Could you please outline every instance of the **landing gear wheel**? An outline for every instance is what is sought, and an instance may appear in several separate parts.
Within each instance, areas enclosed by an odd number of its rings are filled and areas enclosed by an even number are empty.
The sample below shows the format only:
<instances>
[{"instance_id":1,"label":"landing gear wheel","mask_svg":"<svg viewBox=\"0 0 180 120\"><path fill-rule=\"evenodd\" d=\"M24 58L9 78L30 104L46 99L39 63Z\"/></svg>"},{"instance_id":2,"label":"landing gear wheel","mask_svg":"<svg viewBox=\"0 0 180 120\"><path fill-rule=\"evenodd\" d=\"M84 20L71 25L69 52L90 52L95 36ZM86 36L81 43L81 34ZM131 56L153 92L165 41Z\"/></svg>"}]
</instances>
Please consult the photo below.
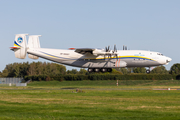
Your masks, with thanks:
<instances>
[{"instance_id":1,"label":"landing gear wheel","mask_svg":"<svg viewBox=\"0 0 180 120\"><path fill-rule=\"evenodd\" d=\"M94 71L93 70L92 68L88 68L88 72L90 73Z\"/></svg>"},{"instance_id":2,"label":"landing gear wheel","mask_svg":"<svg viewBox=\"0 0 180 120\"><path fill-rule=\"evenodd\" d=\"M146 73L149 74L150 72L150 70L146 70Z\"/></svg>"},{"instance_id":3,"label":"landing gear wheel","mask_svg":"<svg viewBox=\"0 0 180 120\"><path fill-rule=\"evenodd\" d=\"M105 68L101 68L101 72L107 72L107 69Z\"/></svg>"},{"instance_id":4,"label":"landing gear wheel","mask_svg":"<svg viewBox=\"0 0 180 120\"><path fill-rule=\"evenodd\" d=\"M95 72L99 72L101 70L98 68L94 68L93 71Z\"/></svg>"},{"instance_id":5,"label":"landing gear wheel","mask_svg":"<svg viewBox=\"0 0 180 120\"><path fill-rule=\"evenodd\" d=\"M108 68L107 71L108 72L112 72L112 68Z\"/></svg>"}]
</instances>

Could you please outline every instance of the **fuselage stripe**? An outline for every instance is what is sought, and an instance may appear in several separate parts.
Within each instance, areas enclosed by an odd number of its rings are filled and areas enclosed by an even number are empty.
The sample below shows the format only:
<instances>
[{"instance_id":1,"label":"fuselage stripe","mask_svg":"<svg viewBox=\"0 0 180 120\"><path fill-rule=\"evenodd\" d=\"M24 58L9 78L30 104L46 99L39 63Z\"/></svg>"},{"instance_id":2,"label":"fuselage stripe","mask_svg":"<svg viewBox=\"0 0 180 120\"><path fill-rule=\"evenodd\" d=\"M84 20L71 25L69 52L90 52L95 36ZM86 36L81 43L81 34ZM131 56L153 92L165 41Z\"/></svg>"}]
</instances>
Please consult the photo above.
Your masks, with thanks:
<instances>
[{"instance_id":1,"label":"fuselage stripe","mask_svg":"<svg viewBox=\"0 0 180 120\"><path fill-rule=\"evenodd\" d=\"M14 42L14 46L19 47L21 47L15 40Z\"/></svg>"},{"instance_id":2,"label":"fuselage stripe","mask_svg":"<svg viewBox=\"0 0 180 120\"><path fill-rule=\"evenodd\" d=\"M155 60L145 57L135 56L118 56L118 61L118 65L116 62L116 66L119 66L120 64L120 59L142 59L146 60L155 61ZM45 52L39 51L40 52L46 55L47 56L54 58L61 59L74 60L76 60L80 58L74 59L66 58L53 55ZM95 60L104 60L108 58L105 58L86 58L84 59ZM110 58L108 59L117 59L116 57L112 57Z\"/></svg>"}]
</instances>

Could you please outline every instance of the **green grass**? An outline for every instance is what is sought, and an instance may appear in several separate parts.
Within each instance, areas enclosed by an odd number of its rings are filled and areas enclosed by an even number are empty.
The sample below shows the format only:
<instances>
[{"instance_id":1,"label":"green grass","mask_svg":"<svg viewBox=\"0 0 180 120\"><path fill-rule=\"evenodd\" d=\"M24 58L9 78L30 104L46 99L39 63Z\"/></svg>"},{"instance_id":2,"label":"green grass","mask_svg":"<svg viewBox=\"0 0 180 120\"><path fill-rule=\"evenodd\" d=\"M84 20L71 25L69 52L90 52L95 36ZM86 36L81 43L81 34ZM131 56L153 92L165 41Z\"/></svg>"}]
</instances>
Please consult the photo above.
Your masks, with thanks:
<instances>
[{"instance_id":1,"label":"green grass","mask_svg":"<svg viewBox=\"0 0 180 120\"><path fill-rule=\"evenodd\" d=\"M38 87L45 88L43 87L58 88L68 87L77 88L117 88L117 84L116 86L117 81L115 80L101 80L97 81L86 80L82 81L61 81L63 82L56 81L52 81L48 82L44 81L39 82L37 81L33 82L27 86L31 87ZM173 87L180 86L180 80L120 80L118 81L119 85L118 88L135 87L135 88L138 87L142 88L147 87L147 88L156 87Z\"/></svg>"},{"instance_id":2,"label":"green grass","mask_svg":"<svg viewBox=\"0 0 180 120\"><path fill-rule=\"evenodd\" d=\"M109 88L118 88L113 84L117 81L65 81L61 82L55 81L49 82L34 82L30 83L27 87L0 87L0 119L13 120L33 120L50 120L55 119L62 120L66 119L67 120L110 120L108 119L117 120L121 119L130 120L137 120L141 119L152 120L166 120L173 119L177 120L180 119L180 91L178 90L167 91L147 90L132 90L106 89ZM180 88L179 81L148 81L142 82L138 81L134 82L130 81L126 81L123 85L118 87L124 87L131 88L135 87L142 88L140 87L151 88L167 87L171 86L176 85L177 88ZM75 89L59 89L62 88L78 88L84 92L75 93ZM93 88L95 89L83 89L89 87ZM32 89L25 89L27 88L34 88Z\"/></svg>"}]
</instances>

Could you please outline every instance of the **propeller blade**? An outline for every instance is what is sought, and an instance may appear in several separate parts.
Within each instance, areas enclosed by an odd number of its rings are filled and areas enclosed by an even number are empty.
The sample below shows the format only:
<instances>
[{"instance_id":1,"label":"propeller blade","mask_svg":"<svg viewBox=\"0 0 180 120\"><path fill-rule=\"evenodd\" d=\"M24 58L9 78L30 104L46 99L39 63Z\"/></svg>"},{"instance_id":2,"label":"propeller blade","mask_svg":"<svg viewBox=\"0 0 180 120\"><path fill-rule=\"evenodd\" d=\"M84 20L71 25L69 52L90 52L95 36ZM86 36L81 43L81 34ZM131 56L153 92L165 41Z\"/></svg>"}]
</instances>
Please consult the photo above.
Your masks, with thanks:
<instances>
[{"instance_id":1,"label":"propeller blade","mask_svg":"<svg viewBox=\"0 0 180 120\"><path fill-rule=\"evenodd\" d=\"M116 43L114 46L114 52L117 52Z\"/></svg>"},{"instance_id":2,"label":"propeller blade","mask_svg":"<svg viewBox=\"0 0 180 120\"><path fill-rule=\"evenodd\" d=\"M110 46L108 46L108 52L110 52Z\"/></svg>"},{"instance_id":3,"label":"propeller blade","mask_svg":"<svg viewBox=\"0 0 180 120\"><path fill-rule=\"evenodd\" d=\"M105 51L108 52L110 52L110 46L106 47L105 46Z\"/></svg>"}]
</instances>

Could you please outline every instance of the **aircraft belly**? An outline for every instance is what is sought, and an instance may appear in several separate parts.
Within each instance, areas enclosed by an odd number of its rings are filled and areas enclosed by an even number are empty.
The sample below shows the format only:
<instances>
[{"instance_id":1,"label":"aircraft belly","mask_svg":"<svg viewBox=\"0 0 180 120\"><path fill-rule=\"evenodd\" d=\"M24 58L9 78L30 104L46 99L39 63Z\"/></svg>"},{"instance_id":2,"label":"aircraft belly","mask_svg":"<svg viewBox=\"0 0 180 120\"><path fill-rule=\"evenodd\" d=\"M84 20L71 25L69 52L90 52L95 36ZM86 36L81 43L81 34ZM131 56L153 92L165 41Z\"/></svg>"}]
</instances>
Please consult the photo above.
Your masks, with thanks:
<instances>
[{"instance_id":1,"label":"aircraft belly","mask_svg":"<svg viewBox=\"0 0 180 120\"><path fill-rule=\"evenodd\" d=\"M78 61L78 60L72 63L71 65L80 67L89 68L111 68L122 67L126 67L127 65L127 63L123 61L117 60L113 60L115 59L111 60L92 60Z\"/></svg>"},{"instance_id":2,"label":"aircraft belly","mask_svg":"<svg viewBox=\"0 0 180 120\"><path fill-rule=\"evenodd\" d=\"M95 60L93 61L94 60L90 61L92 60L88 61L75 61L72 63L71 64L71 65L79 67L90 68L113 68L128 67L142 67L153 66L157 66L161 64L156 61L147 60L141 61L142 60L137 61L126 59L127 60L123 59L124 60L119 59L119 60L114 59L113 60L105 61L100 60L102 61Z\"/></svg>"},{"instance_id":3,"label":"aircraft belly","mask_svg":"<svg viewBox=\"0 0 180 120\"><path fill-rule=\"evenodd\" d=\"M98 68L107 67L108 66L107 62L103 61L95 60L77 60L72 63L71 64L71 65L79 67L88 68L92 68L97 67Z\"/></svg>"},{"instance_id":4,"label":"aircraft belly","mask_svg":"<svg viewBox=\"0 0 180 120\"><path fill-rule=\"evenodd\" d=\"M127 67L143 67L152 66L156 66L160 65L157 61L149 60L133 60L135 59L131 60L128 59L123 61L126 61L127 65Z\"/></svg>"}]
</instances>

